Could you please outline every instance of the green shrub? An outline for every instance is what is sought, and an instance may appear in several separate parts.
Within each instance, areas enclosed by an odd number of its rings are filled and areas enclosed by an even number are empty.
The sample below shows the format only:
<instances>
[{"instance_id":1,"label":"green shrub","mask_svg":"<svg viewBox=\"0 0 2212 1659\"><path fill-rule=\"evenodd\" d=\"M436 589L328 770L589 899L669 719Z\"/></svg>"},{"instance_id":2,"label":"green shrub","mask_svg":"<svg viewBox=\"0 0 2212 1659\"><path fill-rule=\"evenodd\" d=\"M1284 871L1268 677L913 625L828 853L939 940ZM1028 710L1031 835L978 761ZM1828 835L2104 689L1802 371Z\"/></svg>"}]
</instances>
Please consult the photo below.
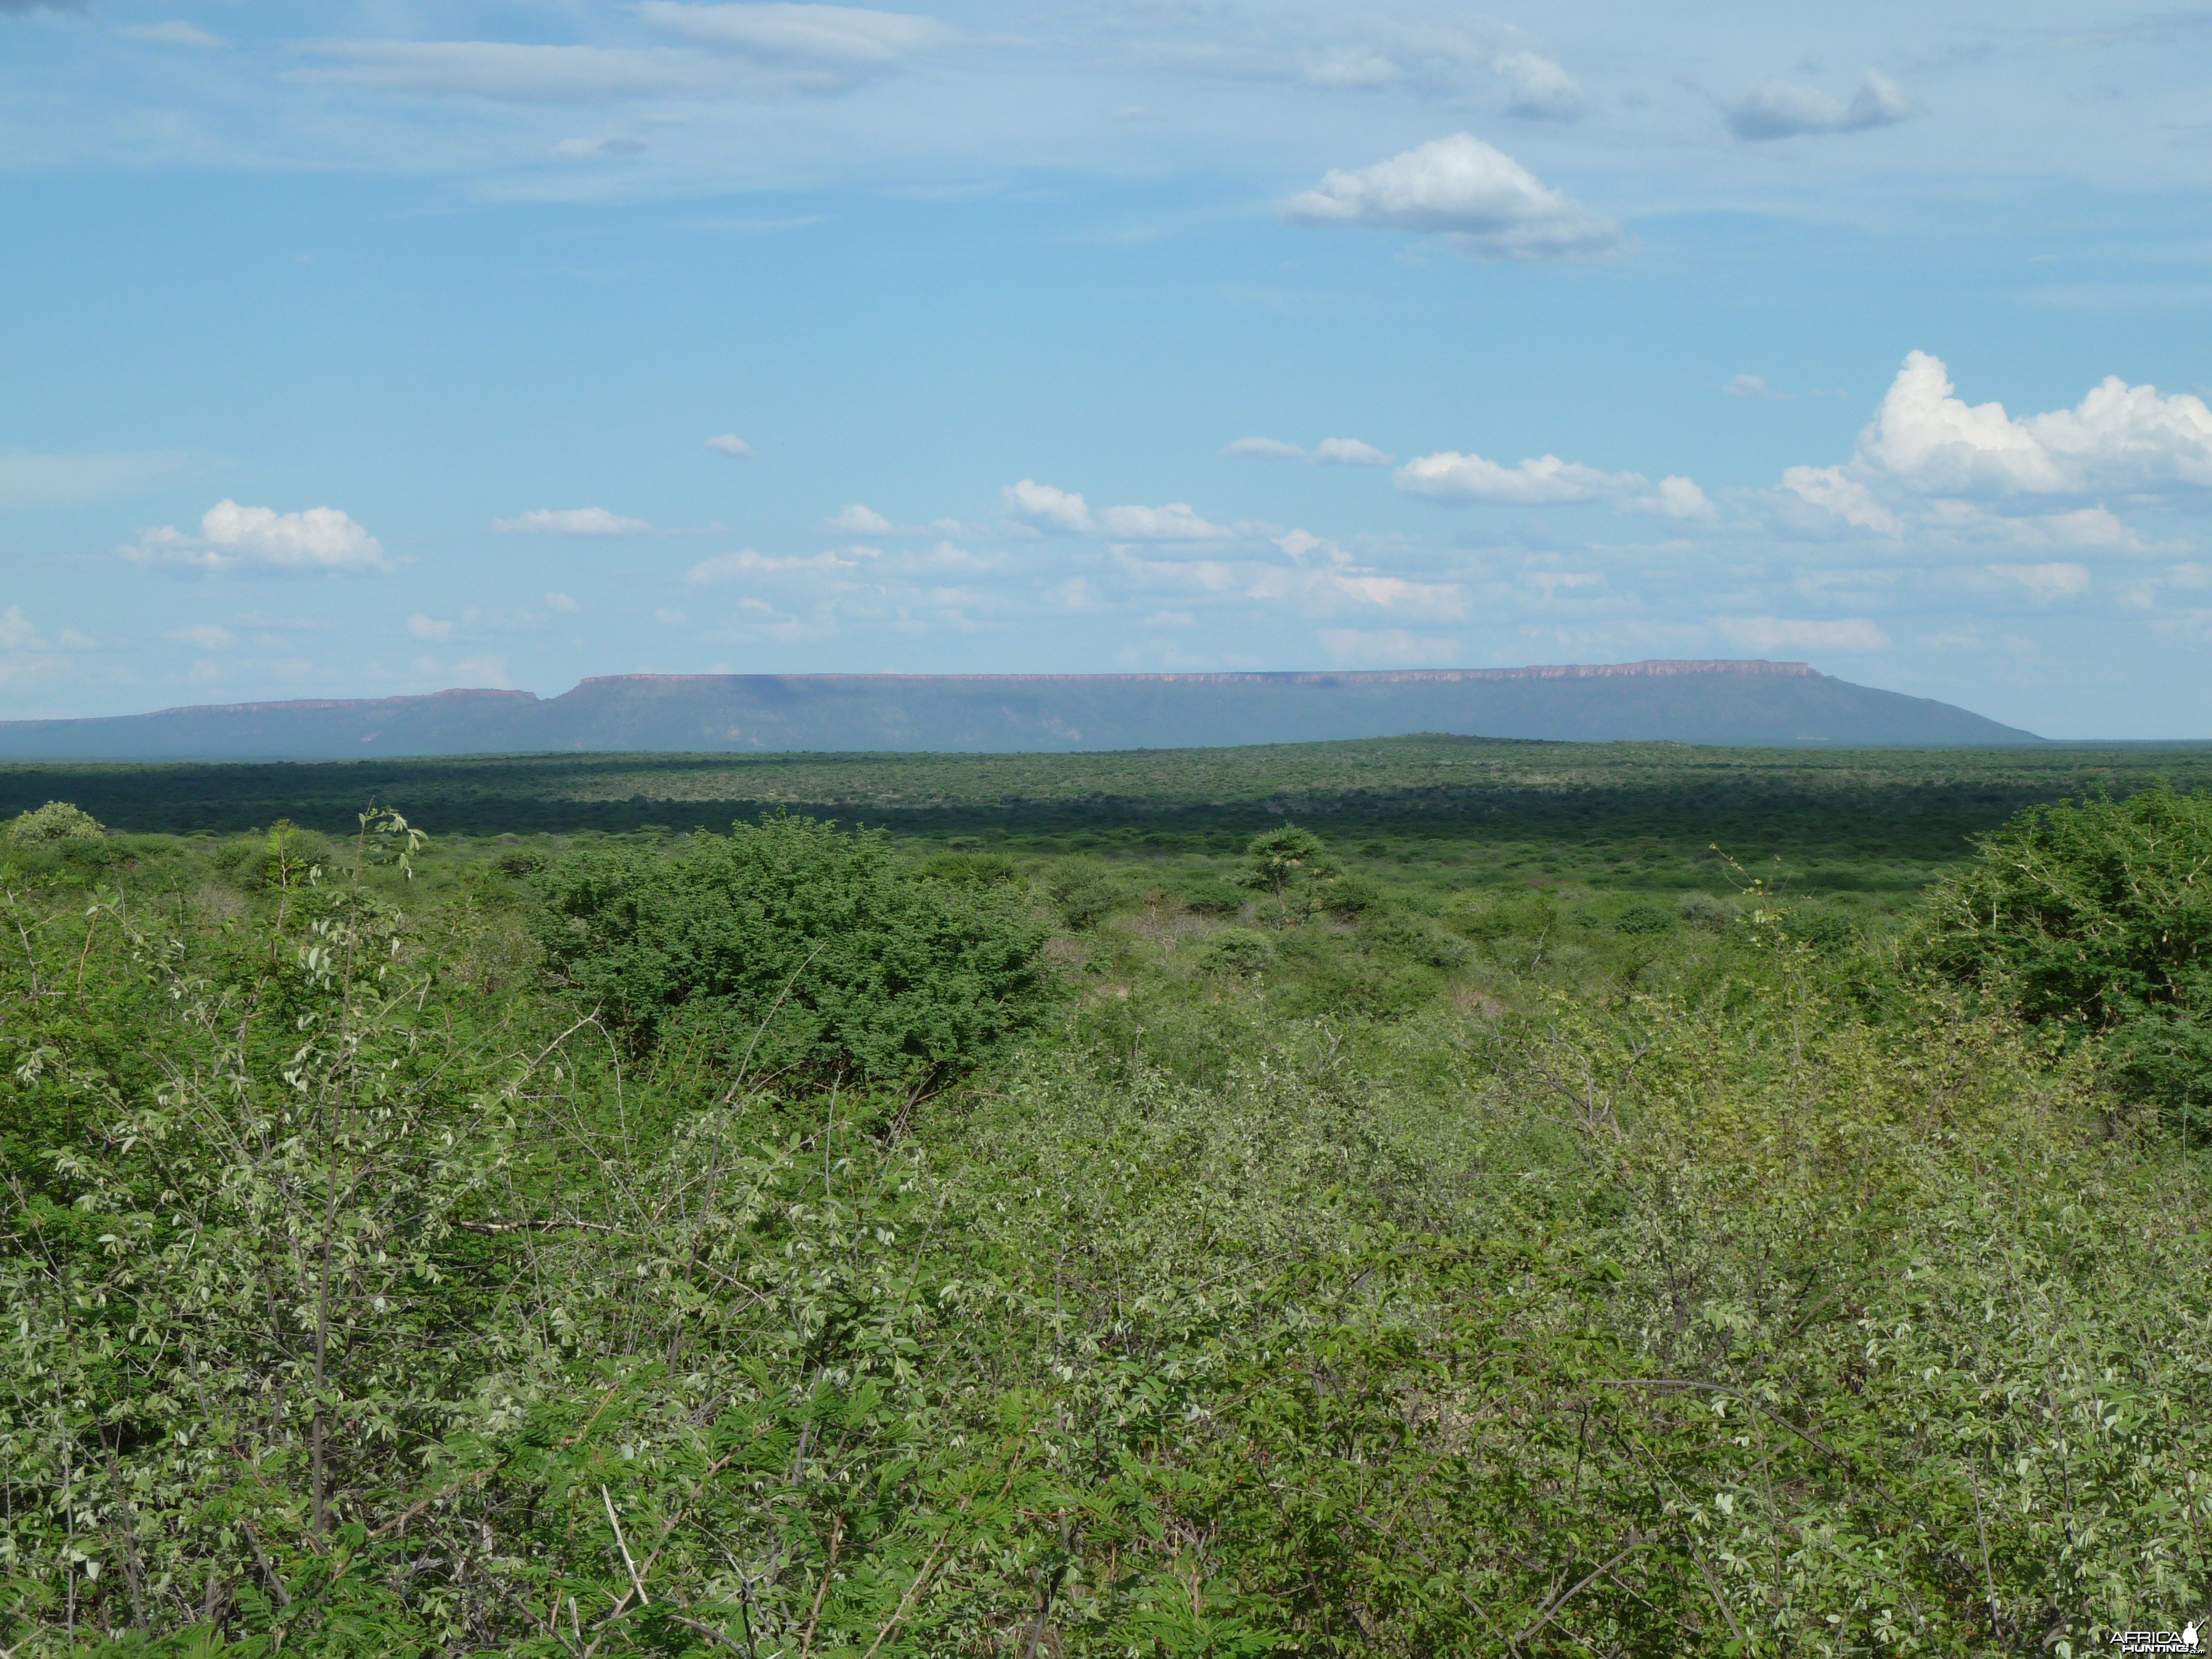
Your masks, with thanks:
<instances>
[{"instance_id":1,"label":"green shrub","mask_svg":"<svg viewBox=\"0 0 2212 1659\"><path fill-rule=\"evenodd\" d=\"M1208 971L1234 977L1253 977L1267 970L1274 962L1274 949L1269 939L1263 934L1249 928L1226 928L1207 943L1200 956L1201 963Z\"/></svg>"},{"instance_id":2,"label":"green shrub","mask_svg":"<svg viewBox=\"0 0 2212 1659\"><path fill-rule=\"evenodd\" d=\"M501 853L493 862L493 868L500 874L512 878L521 878L539 874L550 866L551 860L543 850L536 848L517 848Z\"/></svg>"},{"instance_id":3,"label":"green shrub","mask_svg":"<svg viewBox=\"0 0 2212 1659\"><path fill-rule=\"evenodd\" d=\"M900 864L879 832L848 836L817 819L776 816L721 837L696 835L666 853L626 848L587 854L556 866L544 881L544 904L532 927L549 962L581 1006L599 1008L641 1048L681 1039L728 1069L750 1063L752 1074L826 1083L834 1077L922 1091L968 1071L1038 1021L1052 987L1039 954L1047 930L1006 892L945 882Z\"/></svg>"},{"instance_id":4,"label":"green shrub","mask_svg":"<svg viewBox=\"0 0 2212 1659\"><path fill-rule=\"evenodd\" d=\"M1682 893L1676 908L1676 913L1683 925L1698 931L1713 933L1725 932L1735 918L1734 908L1727 902L1711 894L1698 890L1691 890Z\"/></svg>"},{"instance_id":5,"label":"green shrub","mask_svg":"<svg viewBox=\"0 0 2212 1659\"><path fill-rule=\"evenodd\" d=\"M1240 914L1249 896L1248 892L1226 880L1209 873L1185 877L1173 884L1170 889L1188 910L1202 915L1231 918Z\"/></svg>"},{"instance_id":6,"label":"green shrub","mask_svg":"<svg viewBox=\"0 0 2212 1659\"><path fill-rule=\"evenodd\" d=\"M934 854L922 862L922 872L930 878L956 885L985 888L1010 885L1018 880L1020 870L1013 860L1003 855L978 854L962 849ZM955 838L971 842L973 838Z\"/></svg>"},{"instance_id":7,"label":"green shrub","mask_svg":"<svg viewBox=\"0 0 2212 1659\"><path fill-rule=\"evenodd\" d=\"M40 807L23 812L8 823L3 834L9 843L25 847L44 847L61 843L99 841L106 834L104 825L70 803L50 801Z\"/></svg>"},{"instance_id":8,"label":"green shrub","mask_svg":"<svg viewBox=\"0 0 2212 1659\"><path fill-rule=\"evenodd\" d=\"M1487 941L1515 936L1534 937L1556 931L1559 921L1557 903L1546 894L1500 898L1458 917L1457 928L1469 938Z\"/></svg>"},{"instance_id":9,"label":"green shrub","mask_svg":"<svg viewBox=\"0 0 2212 1659\"><path fill-rule=\"evenodd\" d=\"M1369 919L1365 929L1369 937L1386 948L1427 966L1448 969L1462 964L1470 954L1468 945L1421 916L1393 910Z\"/></svg>"},{"instance_id":10,"label":"green shrub","mask_svg":"<svg viewBox=\"0 0 2212 1659\"><path fill-rule=\"evenodd\" d=\"M1625 935L1638 936L1662 935L1673 933L1677 926L1676 914L1656 903L1644 901L1630 904L1615 916L1612 924L1613 931Z\"/></svg>"},{"instance_id":11,"label":"green shrub","mask_svg":"<svg viewBox=\"0 0 2212 1659\"><path fill-rule=\"evenodd\" d=\"M2095 1030L2111 1030L2151 1009L2212 1009L2212 793L2179 794L2161 785L2121 801L2098 799L2028 809L1984 842L1972 865L1937 884L1925 902L1925 926L1913 953L1918 961L1952 979L1999 988L2032 1019L2076 1022Z\"/></svg>"},{"instance_id":12,"label":"green shrub","mask_svg":"<svg viewBox=\"0 0 2212 1659\"><path fill-rule=\"evenodd\" d=\"M1372 881L1359 876L1340 874L1322 884L1317 890L1318 905L1330 915L1346 919L1355 918L1386 908L1390 901L1381 887Z\"/></svg>"},{"instance_id":13,"label":"green shrub","mask_svg":"<svg viewBox=\"0 0 2212 1659\"><path fill-rule=\"evenodd\" d=\"M1054 866L1046 878L1046 889L1066 927L1076 932L1088 932L1125 902L1127 896L1112 879L1103 865L1087 860L1071 860Z\"/></svg>"}]
</instances>

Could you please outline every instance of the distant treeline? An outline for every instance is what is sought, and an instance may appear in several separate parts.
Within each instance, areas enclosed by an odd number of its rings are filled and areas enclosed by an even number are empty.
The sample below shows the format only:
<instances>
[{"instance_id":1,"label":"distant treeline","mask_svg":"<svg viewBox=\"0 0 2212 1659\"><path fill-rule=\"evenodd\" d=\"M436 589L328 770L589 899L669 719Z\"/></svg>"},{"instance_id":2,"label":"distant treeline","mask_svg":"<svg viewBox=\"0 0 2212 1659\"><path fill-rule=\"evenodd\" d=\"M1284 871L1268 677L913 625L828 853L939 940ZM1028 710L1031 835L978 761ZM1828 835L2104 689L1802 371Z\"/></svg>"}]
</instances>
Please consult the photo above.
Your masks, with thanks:
<instances>
[{"instance_id":1,"label":"distant treeline","mask_svg":"<svg viewBox=\"0 0 2212 1659\"><path fill-rule=\"evenodd\" d=\"M231 834L286 820L329 832L346 831L368 801L402 802L411 817L448 835L613 833L717 828L786 807L931 839L975 836L1081 847L1228 848L1285 817L1330 834L1492 844L1621 842L1698 850L1717 842L1741 853L1947 863L2021 807L2100 792L2124 796L2161 777L2184 788L2212 782L2212 744L1986 750L1826 751L1703 749L1666 744L1571 744L1420 737L1364 742L1083 755L532 756L322 763L17 765L0 768L0 815L67 799L122 831Z\"/></svg>"}]
</instances>

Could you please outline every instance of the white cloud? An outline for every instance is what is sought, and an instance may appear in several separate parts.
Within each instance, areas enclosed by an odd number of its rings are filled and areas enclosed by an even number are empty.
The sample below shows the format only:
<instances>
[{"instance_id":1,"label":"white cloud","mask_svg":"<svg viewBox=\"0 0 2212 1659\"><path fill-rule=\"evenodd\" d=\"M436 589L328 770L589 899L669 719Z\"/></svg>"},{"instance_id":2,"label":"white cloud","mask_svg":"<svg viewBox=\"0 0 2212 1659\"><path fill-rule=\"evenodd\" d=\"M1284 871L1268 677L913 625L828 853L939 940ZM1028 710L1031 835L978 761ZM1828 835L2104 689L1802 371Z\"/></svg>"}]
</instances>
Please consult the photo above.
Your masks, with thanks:
<instances>
[{"instance_id":1,"label":"white cloud","mask_svg":"<svg viewBox=\"0 0 2212 1659\"><path fill-rule=\"evenodd\" d=\"M538 509L513 519L494 520L491 528L503 533L538 533L576 536L605 536L647 533L653 527L645 520L618 515L599 507L562 510Z\"/></svg>"},{"instance_id":2,"label":"white cloud","mask_svg":"<svg viewBox=\"0 0 2212 1659\"><path fill-rule=\"evenodd\" d=\"M1086 502L1080 494L1062 491L1054 487L1024 478L1001 489L1005 512L1009 518L1038 529L1059 532L1080 532L1093 528L1093 520Z\"/></svg>"},{"instance_id":3,"label":"white cloud","mask_svg":"<svg viewBox=\"0 0 2212 1659\"><path fill-rule=\"evenodd\" d=\"M654 620L665 626L683 626L688 619L684 612L670 607L658 607L653 612Z\"/></svg>"},{"instance_id":4,"label":"white cloud","mask_svg":"<svg viewBox=\"0 0 2212 1659\"><path fill-rule=\"evenodd\" d=\"M1403 578L1380 574L1330 572L1323 579L1328 588L1356 603L1383 609L1418 609L1433 620L1454 620L1462 614L1458 590L1449 585L1415 582Z\"/></svg>"},{"instance_id":5,"label":"white cloud","mask_svg":"<svg viewBox=\"0 0 2212 1659\"><path fill-rule=\"evenodd\" d=\"M19 605L10 605L4 613L0 613L0 649L16 651L44 647L45 642L43 636Z\"/></svg>"},{"instance_id":6,"label":"white cloud","mask_svg":"<svg viewBox=\"0 0 2212 1659\"><path fill-rule=\"evenodd\" d=\"M1648 494L1635 497L1624 503L1625 509L1683 520L1709 520L1716 516L1716 507L1702 489L1690 478L1680 475L1663 477L1655 489Z\"/></svg>"},{"instance_id":7,"label":"white cloud","mask_svg":"<svg viewBox=\"0 0 2212 1659\"><path fill-rule=\"evenodd\" d=\"M453 676L465 684L503 689L512 686L513 683L506 659L497 655L481 655L457 659L453 665Z\"/></svg>"},{"instance_id":8,"label":"white cloud","mask_svg":"<svg viewBox=\"0 0 2212 1659\"><path fill-rule=\"evenodd\" d=\"M118 35L146 42L204 50L227 46L231 43L223 38L206 32L182 21L170 21L155 23L121 26L112 31Z\"/></svg>"},{"instance_id":9,"label":"white cloud","mask_svg":"<svg viewBox=\"0 0 2212 1659\"><path fill-rule=\"evenodd\" d=\"M1919 493L1968 496L2023 494L2081 494L2107 490L2149 490L2168 486L2212 487L2212 408L2188 393L2161 397L2152 386L2130 386L2117 376L2107 377L2075 408L2014 419L1996 402L1971 407L1957 398L1944 362L1928 353L1910 353L1857 447L1862 464Z\"/></svg>"},{"instance_id":10,"label":"white cloud","mask_svg":"<svg viewBox=\"0 0 2212 1659\"><path fill-rule=\"evenodd\" d=\"M1343 465L1379 467L1391 465L1393 458L1376 448L1358 440L1331 437L1324 439L1313 451L1310 460L1316 465Z\"/></svg>"},{"instance_id":11,"label":"white cloud","mask_svg":"<svg viewBox=\"0 0 2212 1659\"><path fill-rule=\"evenodd\" d=\"M437 619L418 613L409 617L406 626L409 633L415 638L426 641L441 641L449 639L454 631L455 624L452 620Z\"/></svg>"},{"instance_id":12,"label":"white cloud","mask_svg":"<svg viewBox=\"0 0 2212 1659\"><path fill-rule=\"evenodd\" d=\"M942 48L958 39L956 30L931 17L860 8L796 3L688 4L670 0L647 0L636 8L637 15L649 26L767 64L802 72L822 89L849 83L864 76Z\"/></svg>"},{"instance_id":13,"label":"white cloud","mask_svg":"<svg viewBox=\"0 0 2212 1659\"><path fill-rule=\"evenodd\" d=\"M192 568L213 574L236 569L278 574L350 574L387 572L394 568L378 540L342 510L325 507L282 514L267 507L245 507L227 498L204 514L198 537L186 535L168 526L145 532L137 546L119 550L134 562Z\"/></svg>"},{"instance_id":14,"label":"white cloud","mask_svg":"<svg viewBox=\"0 0 2212 1659\"><path fill-rule=\"evenodd\" d=\"M1785 470L1781 487L1855 526L1885 535L1900 534L1903 523L1894 513L1876 500L1866 484L1838 466L1820 468L1801 465Z\"/></svg>"},{"instance_id":15,"label":"white cloud","mask_svg":"<svg viewBox=\"0 0 2212 1659\"><path fill-rule=\"evenodd\" d=\"M827 551L810 556L772 557L749 548L715 556L694 565L686 574L686 582L696 586L805 572L828 574L856 569L860 561L880 558L880 550L856 545L841 552Z\"/></svg>"},{"instance_id":16,"label":"white cloud","mask_svg":"<svg viewBox=\"0 0 2212 1659\"><path fill-rule=\"evenodd\" d=\"M579 612L581 607L574 599L564 592L550 592L544 595L544 602L549 609L556 612L573 614Z\"/></svg>"},{"instance_id":17,"label":"white cloud","mask_svg":"<svg viewBox=\"0 0 2212 1659\"><path fill-rule=\"evenodd\" d=\"M228 629L215 624L198 624L166 631L163 637L171 641L194 646L204 650L213 651L227 649L235 644L235 635Z\"/></svg>"},{"instance_id":18,"label":"white cloud","mask_svg":"<svg viewBox=\"0 0 2212 1659\"><path fill-rule=\"evenodd\" d=\"M1764 652L1784 649L1820 649L1839 651L1879 651L1890 646L1889 638L1872 622L1863 618L1822 621L1765 617L1718 618L1714 625L1727 638L1741 648Z\"/></svg>"},{"instance_id":19,"label":"white cloud","mask_svg":"<svg viewBox=\"0 0 2212 1659\"><path fill-rule=\"evenodd\" d=\"M2031 565L1993 564L1986 568L1993 574L2021 585L2037 600L2048 601L2086 593L2092 585L2089 572L2078 563L2056 562Z\"/></svg>"},{"instance_id":20,"label":"white cloud","mask_svg":"<svg viewBox=\"0 0 2212 1659\"><path fill-rule=\"evenodd\" d=\"M746 441L733 434L725 434L705 440L705 447L710 450L731 459L756 459L755 451Z\"/></svg>"},{"instance_id":21,"label":"white cloud","mask_svg":"<svg viewBox=\"0 0 2212 1659\"><path fill-rule=\"evenodd\" d=\"M1557 191L1546 187L1521 164L1488 144L1463 133L1426 143L1363 170L1330 170L1319 186L1282 203L1281 214L1291 223L1314 226L1346 225L1440 235L1459 252L1480 260L1538 260L1594 258L1614 252L1621 241L1620 228Z\"/></svg>"},{"instance_id":22,"label":"white cloud","mask_svg":"<svg viewBox=\"0 0 2212 1659\"><path fill-rule=\"evenodd\" d=\"M2143 544L2132 531L2107 509L2099 507L2043 516L2033 522L2051 542L2080 547L2139 550Z\"/></svg>"},{"instance_id":23,"label":"white cloud","mask_svg":"<svg viewBox=\"0 0 2212 1659\"><path fill-rule=\"evenodd\" d=\"M1498 58L1493 67L1509 87L1507 112L1527 118L1572 120L1583 114L1588 101L1581 88L1559 64L1532 52L1522 52Z\"/></svg>"},{"instance_id":24,"label":"white cloud","mask_svg":"<svg viewBox=\"0 0 2212 1659\"><path fill-rule=\"evenodd\" d=\"M1389 466L1394 459L1372 446L1353 438L1325 438L1310 452L1297 444L1257 435L1237 440L1224 447L1224 453L1231 456L1303 460L1312 465Z\"/></svg>"},{"instance_id":25,"label":"white cloud","mask_svg":"<svg viewBox=\"0 0 2212 1659\"><path fill-rule=\"evenodd\" d=\"M1915 106L1899 86L1878 72L1869 70L1849 105L1817 90L1793 83L1772 82L1750 91L1723 110L1732 131L1741 139L1760 141L1803 134L1856 131L1895 124L1913 113Z\"/></svg>"},{"instance_id":26,"label":"white cloud","mask_svg":"<svg viewBox=\"0 0 2212 1659\"><path fill-rule=\"evenodd\" d=\"M1579 502L1620 495L1644 488L1647 479L1633 472L1610 474L1548 454L1523 461L1510 468L1474 454L1444 452L1413 459L1397 470L1394 482L1401 492L1440 501L1534 505Z\"/></svg>"},{"instance_id":27,"label":"white cloud","mask_svg":"<svg viewBox=\"0 0 2212 1659\"><path fill-rule=\"evenodd\" d=\"M711 96L732 89L729 68L696 52L663 48L635 48L483 41L339 40L313 43L306 49L343 62L342 67L294 71L297 78L343 82L418 94L473 97L500 101L590 104L653 96Z\"/></svg>"},{"instance_id":28,"label":"white cloud","mask_svg":"<svg viewBox=\"0 0 2212 1659\"><path fill-rule=\"evenodd\" d=\"M829 527L853 534L887 534L896 528L891 521L864 505L855 503L848 506L833 517L825 521Z\"/></svg>"},{"instance_id":29,"label":"white cloud","mask_svg":"<svg viewBox=\"0 0 2212 1659\"><path fill-rule=\"evenodd\" d=\"M1404 629L1322 629L1315 635L1323 648L1332 658L1352 663L1387 663L1394 666L1434 664L1455 660L1460 654L1455 642L1448 639L1420 636Z\"/></svg>"},{"instance_id":30,"label":"white cloud","mask_svg":"<svg viewBox=\"0 0 2212 1659\"><path fill-rule=\"evenodd\" d=\"M1139 539L1193 541L1228 539L1239 533L1235 528L1214 524L1198 515L1188 504L1177 502L1158 507L1132 505L1105 507L1099 516L1104 528L1113 535Z\"/></svg>"},{"instance_id":31,"label":"white cloud","mask_svg":"<svg viewBox=\"0 0 2212 1659\"><path fill-rule=\"evenodd\" d=\"M556 143L548 153L556 159L570 161L589 161L634 155L642 153L647 148L643 141L627 134L611 134L595 138L570 138Z\"/></svg>"},{"instance_id":32,"label":"white cloud","mask_svg":"<svg viewBox=\"0 0 2212 1659\"><path fill-rule=\"evenodd\" d=\"M1771 392L1762 376L1741 372L1720 389L1735 398L1763 400L1774 399L1784 395Z\"/></svg>"},{"instance_id":33,"label":"white cloud","mask_svg":"<svg viewBox=\"0 0 2212 1659\"><path fill-rule=\"evenodd\" d=\"M138 453L50 454L0 453L0 509L78 504L110 497L148 493L175 482L192 470L192 459L180 452L155 452Z\"/></svg>"},{"instance_id":34,"label":"white cloud","mask_svg":"<svg viewBox=\"0 0 2212 1659\"><path fill-rule=\"evenodd\" d=\"M1234 441L1224 447L1224 454L1235 457L1304 459L1307 453L1297 444L1261 436L1250 436Z\"/></svg>"},{"instance_id":35,"label":"white cloud","mask_svg":"<svg viewBox=\"0 0 2212 1659\"><path fill-rule=\"evenodd\" d=\"M1348 562L1349 556L1337 543L1316 536L1301 528L1295 528L1274 540L1276 544L1294 563L1303 567L1306 562L1308 555L1317 551L1325 554L1332 562L1341 564Z\"/></svg>"}]
</instances>

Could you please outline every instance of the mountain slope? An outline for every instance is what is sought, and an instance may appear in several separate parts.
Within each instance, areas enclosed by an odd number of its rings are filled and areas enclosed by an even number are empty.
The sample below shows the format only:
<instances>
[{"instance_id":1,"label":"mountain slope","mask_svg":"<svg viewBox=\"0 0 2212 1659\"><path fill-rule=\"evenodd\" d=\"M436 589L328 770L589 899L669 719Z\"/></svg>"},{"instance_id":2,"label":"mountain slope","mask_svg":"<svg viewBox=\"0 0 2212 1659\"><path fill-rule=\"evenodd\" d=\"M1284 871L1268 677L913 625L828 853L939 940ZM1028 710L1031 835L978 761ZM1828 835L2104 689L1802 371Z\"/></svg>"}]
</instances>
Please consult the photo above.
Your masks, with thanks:
<instances>
[{"instance_id":1,"label":"mountain slope","mask_svg":"<svg viewBox=\"0 0 2212 1659\"><path fill-rule=\"evenodd\" d=\"M1662 739L1707 744L1867 746L2022 744L2039 738L1948 704L1853 684L1791 663L1660 661L1620 665L1329 673L1048 676L865 675L626 676L592 678L550 700L523 691L453 690L424 696L210 706L105 719L0 722L0 759L327 759L370 756L606 750L676 752L829 750L1044 751L1217 746L1389 736L1416 732L1562 740Z\"/></svg>"}]
</instances>

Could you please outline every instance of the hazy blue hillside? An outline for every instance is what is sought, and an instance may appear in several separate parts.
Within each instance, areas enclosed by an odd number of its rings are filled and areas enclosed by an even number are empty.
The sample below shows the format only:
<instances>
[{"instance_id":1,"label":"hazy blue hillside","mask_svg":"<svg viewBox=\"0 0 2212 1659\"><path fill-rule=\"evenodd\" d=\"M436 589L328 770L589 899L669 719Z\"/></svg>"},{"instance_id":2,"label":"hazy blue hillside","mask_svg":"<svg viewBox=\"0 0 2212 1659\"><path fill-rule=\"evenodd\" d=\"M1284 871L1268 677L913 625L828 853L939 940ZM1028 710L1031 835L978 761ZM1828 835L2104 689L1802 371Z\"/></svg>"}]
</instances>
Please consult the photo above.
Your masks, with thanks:
<instances>
[{"instance_id":1,"label":"hazy blue hillside","mask_svg":"<svg viewBox=\"0 0 2212 1659\"><path fill-rule=\"evenodd\" d=\"M538 751L1069 751L1326 741L1419 732L1575 741L1662 740L1719 745L1915 746L2036 742L2033 735L1945 703L1850 684L1796 664L1721 661L1468 671L1101 676L627 676L592 678L550 700L521 691L453 690L426 696L215 706L115 718L0 723L0 757L20 759L305 759Z\"/></svg>"}]
</instances>

